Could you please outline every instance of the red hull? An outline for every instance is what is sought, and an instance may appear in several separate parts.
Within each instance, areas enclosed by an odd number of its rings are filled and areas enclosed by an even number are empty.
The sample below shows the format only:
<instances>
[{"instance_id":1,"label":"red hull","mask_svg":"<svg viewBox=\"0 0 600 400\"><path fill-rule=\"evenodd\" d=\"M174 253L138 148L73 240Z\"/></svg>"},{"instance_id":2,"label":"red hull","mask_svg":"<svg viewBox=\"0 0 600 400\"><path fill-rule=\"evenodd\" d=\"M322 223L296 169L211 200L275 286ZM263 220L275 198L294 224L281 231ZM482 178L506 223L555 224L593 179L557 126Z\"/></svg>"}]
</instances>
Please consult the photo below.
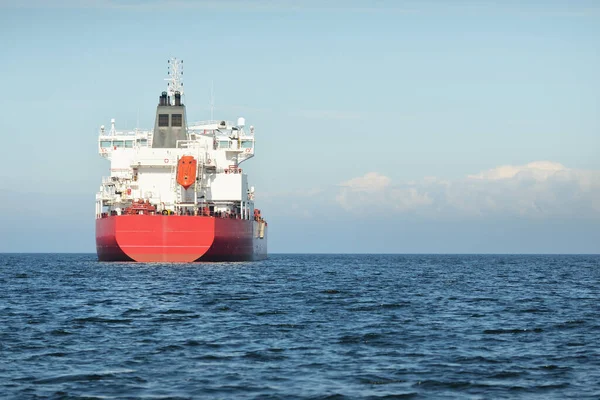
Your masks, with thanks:
<instances>
[{"instance_id":1,"label":"red hull","mask_svg":"<svg viewBox=\"0 0 600 400\"><path fill-rule=\"evenodd\" d=\"M210 217L206 216L150 215L122 215L105 217L96 220L96 244L99 261L177 262L216 261L248 261L265 259L267 255L267 227L264 228L264 239L259 237L260 221Z\"/></svg>"}]
</instances>

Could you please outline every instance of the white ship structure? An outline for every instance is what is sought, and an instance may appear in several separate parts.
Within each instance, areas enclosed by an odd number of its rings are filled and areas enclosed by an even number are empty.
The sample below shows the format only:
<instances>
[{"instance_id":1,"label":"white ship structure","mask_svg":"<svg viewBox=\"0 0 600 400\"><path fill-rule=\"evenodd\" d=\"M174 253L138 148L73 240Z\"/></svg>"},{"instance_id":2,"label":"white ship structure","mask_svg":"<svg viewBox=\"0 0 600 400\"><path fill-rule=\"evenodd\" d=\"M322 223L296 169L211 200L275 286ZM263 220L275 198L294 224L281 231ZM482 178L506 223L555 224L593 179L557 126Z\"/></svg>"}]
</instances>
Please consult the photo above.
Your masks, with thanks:
<instances>
[{"instance_id":1,"label":"white ship structure","mask_svg":"<svg viewBox=\"0 0 600 400\"><path fill-rule=\"evenodd\" d=\"M183 62L174 58L169 61L168 89L160 94L153 130L117 131L114 118L108 130L101 126L98 141L98 153L110 163L110 176L105 177L96 196L96 239L98 258L103 261L181 262L208 261L242 261L264 259L267 255L267 224L254 202L254 190L240 165L255 155L255 130L240 117L237 121L213 120L187 124L186 108L183 102Z\"/></svg>"}]
</instances>

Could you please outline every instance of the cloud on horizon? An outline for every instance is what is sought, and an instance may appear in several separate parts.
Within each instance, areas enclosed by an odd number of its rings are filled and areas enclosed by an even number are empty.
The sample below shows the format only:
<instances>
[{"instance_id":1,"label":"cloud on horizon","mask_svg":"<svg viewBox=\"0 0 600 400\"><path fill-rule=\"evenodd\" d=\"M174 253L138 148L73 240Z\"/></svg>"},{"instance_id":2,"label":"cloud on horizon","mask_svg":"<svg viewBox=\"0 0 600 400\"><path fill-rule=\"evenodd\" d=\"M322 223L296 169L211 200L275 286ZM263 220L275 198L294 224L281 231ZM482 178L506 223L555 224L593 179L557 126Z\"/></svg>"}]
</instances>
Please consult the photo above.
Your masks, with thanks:
<instances>
[{"instance_id":1,"label":"cloud on horizon","mask_svg":"<svg viewBox=\"0 0 600 400\"><path fill-rule=\"evenodd\" d=\"M505 215L540 218L551 217L579 217L600 218L600 171L570 169L558 163L546 161L540 161L518 166L504 165L456 180L443 180L435 178L425 178L419 181L394 183L390 178L375 172L371 172L359 177L341 183L335 198L336 203L348 212L361 212L366 208L384 210L391 213L411 213L428 217L443 217L448 216L477 217Z\"/></svg>"},{"instance_id":2,"label":"cloud on horizon","mask_svg":"<svg viewBox=\"0 0 600 400\"><path fill-rule=\"evenodd\" d=\"M275 193L259 193L259 203L273 214L284 215L298 214L296 209L311 210L307 215L316 217L331 216L338 213L361 215L407 216L441 220L501 218L509 217L543 219L562 218L584 218L596 220L600 219L600 171L568 168L558 162L538 161L523 165L503 165L458 179L451 180L427 177L415 181L395 182L389 177L377 172L370 172L332 186Z\"/></svg>"}]
</instances>

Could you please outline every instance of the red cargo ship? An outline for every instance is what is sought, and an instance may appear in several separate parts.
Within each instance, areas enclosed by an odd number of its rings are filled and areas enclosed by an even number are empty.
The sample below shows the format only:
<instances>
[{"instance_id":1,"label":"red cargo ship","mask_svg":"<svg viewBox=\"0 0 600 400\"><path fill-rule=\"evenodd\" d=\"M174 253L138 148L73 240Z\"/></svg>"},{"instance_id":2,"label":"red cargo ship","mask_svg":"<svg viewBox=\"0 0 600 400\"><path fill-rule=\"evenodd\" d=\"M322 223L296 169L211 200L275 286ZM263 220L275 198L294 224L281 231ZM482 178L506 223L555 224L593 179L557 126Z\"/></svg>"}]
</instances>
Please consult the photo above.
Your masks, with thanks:
<instances>
[{"instance_id":1,"label":"red cargo ship","mask_svg":"<svg viewBox=\"0 0 600 400\"><path fill-rule=\"evenodd\" d=\"M211 120L187 125L181 78L182 60L170 59L168 91L161 94L157 108L154 130L116 131L114 118L109 131L100 128L99 153L111 162L111 176L104 178L96 199L96 241L98 260L104 261L171 262L223 261L248 261L265 259L267 255L267 223L254 205L254 188L249 186L240 164L254 156L255 146L254 126L246 129L244 118L238 118L237 123Z\"/></svg>"}]
</instances>

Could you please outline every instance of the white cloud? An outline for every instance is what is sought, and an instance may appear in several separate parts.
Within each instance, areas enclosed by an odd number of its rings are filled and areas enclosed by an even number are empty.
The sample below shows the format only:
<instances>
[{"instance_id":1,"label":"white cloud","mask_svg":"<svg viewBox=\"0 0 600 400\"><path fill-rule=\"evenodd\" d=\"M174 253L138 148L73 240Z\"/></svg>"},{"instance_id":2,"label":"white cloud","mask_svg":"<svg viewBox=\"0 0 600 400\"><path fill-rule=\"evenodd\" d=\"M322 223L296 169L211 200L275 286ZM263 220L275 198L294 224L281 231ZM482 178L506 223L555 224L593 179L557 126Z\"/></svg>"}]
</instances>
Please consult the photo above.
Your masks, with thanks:
<instances>
[{"instance_id":1,"label":"white cloud","mask_svg":"<svg viewBox=\"0 0 600 400\"><path fill-rule=\"evenodd\" d=\"M387 177L379 174L375 172L371 172L361 177L355 178L345 182L341 183L340 186L344 187L352 191L358 191L371 192L381 190L389 186L391 180Z\"/></svg>"},{"instance_id":2,"label":"white cloud","mask_svg":"<svg viewBox=\"0 0 600 400\"><path fill-rule=\"evenodd\" d=\"M505 165L475 174L459 180L445 181L429 177L419 181L394 183L388 177L372 172L340 184L335 200L340 207L351 212L362 212L365 208L387 212L408 213L431 217L446 216L506 216L551 217L555 216L600 218L600 171L593 171L570 169L560 164L546 161L539 161L520 166Z\"/></svg>"},{"instance_id":3,"label":"white cloud","mask_svg":"<svg viewBox=\"0 0 600 400\"><path fill-rule=\"evenodd\" d=\"M485 171L475 175L469 175L469 178L476 179L484 179L491 180L508 179L518 177L530 177L539 180L544 180L550 177L559 171L563 171L567 170L562 164L546 161L536 161L523 166L513 166L509 165L501 166Z\"/></svg>"},{"instance_id":4,"label":"white cloud","mask_svg":"<svg viewBox=\"0 0 600 400\"><path fill-rule=\"evenodd\" d=\"M427 193L420 193L416 188L409 185L401 186L395 185L391 185L391 179L375 172L371 172L364 175L339 184L340 189L336 196L337 203L345 209L351 211L356 209L359 210L378 208L382 206L398 211L407 211L424 205L428 205L432 202Z\"/></svg>"}]
</instances>

